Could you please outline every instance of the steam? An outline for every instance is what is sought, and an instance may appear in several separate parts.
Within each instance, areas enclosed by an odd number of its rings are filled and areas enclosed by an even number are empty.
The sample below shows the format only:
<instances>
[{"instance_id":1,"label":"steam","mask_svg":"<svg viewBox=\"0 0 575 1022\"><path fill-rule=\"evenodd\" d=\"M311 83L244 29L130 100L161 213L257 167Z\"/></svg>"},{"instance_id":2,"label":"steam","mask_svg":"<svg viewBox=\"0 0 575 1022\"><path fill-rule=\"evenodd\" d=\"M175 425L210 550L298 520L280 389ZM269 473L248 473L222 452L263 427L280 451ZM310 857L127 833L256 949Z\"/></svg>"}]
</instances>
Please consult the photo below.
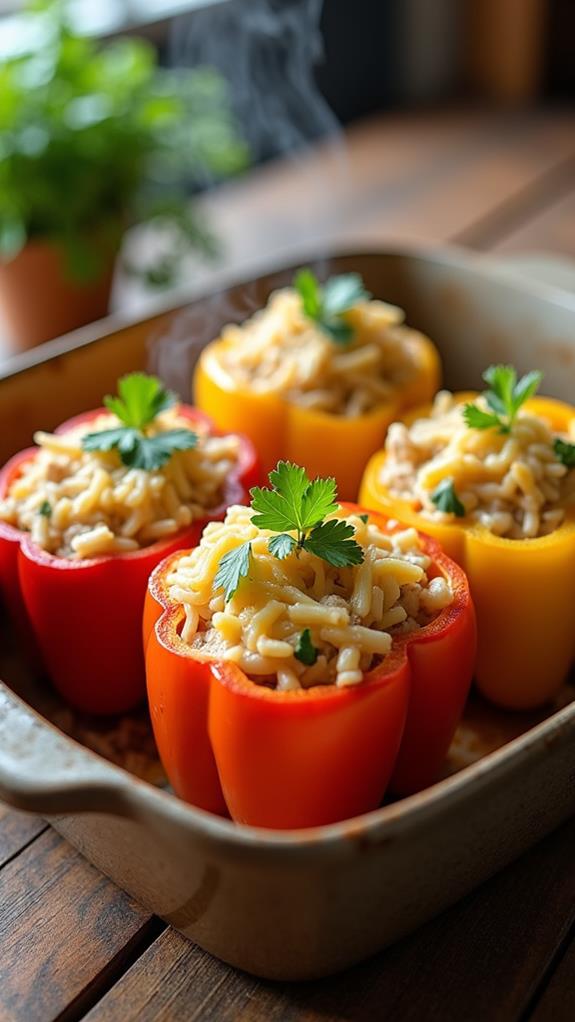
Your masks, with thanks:
<instances>
[{"instance_id":1,"label":"steam","mask_svg":"<svg viewBox=\"0 0 575 1022\"><path fill-rule=\"evenodd\" d=\"M323 0L236 0L236 2L217 5L181 18L176 22L172 39L172 55L175 64L193 67L203 64L216 67L228 82L233 103L244 136L256 161L279 155L292 155L319 138L339 133L339 123L319 91L314 78L314 67L323 58L323 42L319 26Z\"/></svg>"},{"instance_id":2,"label":"steam","mask_svg":"<svg viewBox=\"0 0 575 1022\"><path fill-rule=\"evenodd\" d=\"M313 70L324 54L319 22L324 0L236 0L182 16L175 24L171 49L172 61L179 66L209 65L218 69L229 84L230 94L241 129L256 162L278 156L291 161L293 174L298 173L298 187L305 190L306 206L318 196L318 207L325 210L326 223L332 223L333 208L325 204L326 181L325 164L321 172L305 160L306 153L318 139L327 139L330 187L337 193L337 179L347 171L339 123L317 87ZM221 292L193 304L173 320L167 333L152 342L149 355L150 368L184 398L189 398L192 370L203 347L217 336L227 322L242 322L265 303L271 290L291 283L292 272L266 277L252 285ZM325 261L315 262L314 269L319 276L326 275ZM268 253L260 252L260 266Z\"/></svg>"}]
</instances>

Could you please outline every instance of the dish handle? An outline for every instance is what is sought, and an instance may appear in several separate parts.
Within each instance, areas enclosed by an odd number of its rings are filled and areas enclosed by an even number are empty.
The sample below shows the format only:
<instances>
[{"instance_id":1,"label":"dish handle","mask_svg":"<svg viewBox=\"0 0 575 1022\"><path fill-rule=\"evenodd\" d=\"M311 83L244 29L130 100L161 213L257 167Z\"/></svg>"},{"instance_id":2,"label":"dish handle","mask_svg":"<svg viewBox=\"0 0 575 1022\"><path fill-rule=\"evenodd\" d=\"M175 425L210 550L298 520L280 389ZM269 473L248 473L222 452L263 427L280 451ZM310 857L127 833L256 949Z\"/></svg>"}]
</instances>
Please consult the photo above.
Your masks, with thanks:
<instances>
[{"instance_id":1,"label":"dish handle","mask_svg":"<svg viewBox=\"0 0 575 1022\"><path fill-rule=\"evenodd\" d=\"M46 816L64 815L90 811L125 816L132 815L128 786L121 770L107 763L60 732L37 714L4 684L0 681L0 799L14 808Z\"/></svg>"}]
</instances>

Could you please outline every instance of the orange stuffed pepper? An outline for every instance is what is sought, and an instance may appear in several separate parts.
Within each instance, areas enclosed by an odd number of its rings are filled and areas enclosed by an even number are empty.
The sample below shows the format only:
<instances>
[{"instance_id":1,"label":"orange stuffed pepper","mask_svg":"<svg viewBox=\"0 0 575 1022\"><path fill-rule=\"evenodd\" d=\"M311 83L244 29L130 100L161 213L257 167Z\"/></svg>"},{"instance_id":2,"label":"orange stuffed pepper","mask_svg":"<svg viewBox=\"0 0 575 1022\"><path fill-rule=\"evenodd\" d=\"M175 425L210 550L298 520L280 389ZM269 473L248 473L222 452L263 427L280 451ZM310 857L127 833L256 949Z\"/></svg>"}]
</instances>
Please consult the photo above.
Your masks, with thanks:
<instances>
[{"instance_id":1,"label":"orange stuffed pepper","mask_svg":"<svg viewBox=\"0 0 575 1022\"><path fill-rule=\"evenodd\" d=\"M198 806L250 825L285 829L329 824L377 808L390 784L395 793L410 793L435 780L452 738L470 683L475 653L475 618L465 577L432 540L405 529L390 528L383 515L365 515L357 506L336 504L333 480L308 481L303 469L282 462L271 476L273 490L252 490L253 506L230 508L224 522L209 524L197 549L168 557L151 575L144 617L148 695L155 737L166 772L177 795Z\"/></svg>"},{"instance_id":2,"label":"orange stuffed pepper","mask_svg":"<svg viewBox=\"0 0 575 1022\"><path fill-rule=\"evenodd\" d=\"M361 503L431 534L466 571L477 612L479 642L476 678L479 689L491 700L506 708L527 709L539 706L555 696L565 679L575 654L575 444L575 408L552 399L533 397L541 377L535 372L518 381L512 367L496 366L484 373L489 389L483 395L439 393L432 408L422 408L390 428L385 450L374 456L366 470L361 490Z\"/></svg>"},{"instance_id":3,"label":"orange stuffed pepper","mask_svg":"<svg viewBox=\"0 0 575 1022\"><path fill-rule=\"evenodd\" d=\"M260 455L263 471L269 472L280 456L305 466L310 475L334 475L342 499L356 500L363 469L371 455L382 445L389 424L405 409L432 399L440 384L440 364L436 349L428 338L404 325L402 310L370 298L356 273L331 278L322 288L308 269L297 274L294 287L273 293L266 307L241 326L230 325L202 353L194 378L195 401L223 431L242 431L250 437Z\"/></svg>"},{"instance_id":4,"label":"orange stuffed pepper","mask_svg":"<svg viewBox=\"0 0 575 1022\"><path fill-rule=\"evenodd\" d=\"M28 647L36 647L47 672L64 698L80 710L98 714L122 713L145 698L145 677L141 643L141 620L148 578L154 567L170 552L196 544L206 522L224 516L227 506L245 499L249 488L257 479L255 452L247 439L214 435L209 419L195 409L177 403L155 378L137 373L119 380L120 398L108 398L108 408L91 411L66 422L54 434L36 433L37 446L15 455L0 473L0 588L7 607L26 633Z\"/></svg>"}]
</instances>

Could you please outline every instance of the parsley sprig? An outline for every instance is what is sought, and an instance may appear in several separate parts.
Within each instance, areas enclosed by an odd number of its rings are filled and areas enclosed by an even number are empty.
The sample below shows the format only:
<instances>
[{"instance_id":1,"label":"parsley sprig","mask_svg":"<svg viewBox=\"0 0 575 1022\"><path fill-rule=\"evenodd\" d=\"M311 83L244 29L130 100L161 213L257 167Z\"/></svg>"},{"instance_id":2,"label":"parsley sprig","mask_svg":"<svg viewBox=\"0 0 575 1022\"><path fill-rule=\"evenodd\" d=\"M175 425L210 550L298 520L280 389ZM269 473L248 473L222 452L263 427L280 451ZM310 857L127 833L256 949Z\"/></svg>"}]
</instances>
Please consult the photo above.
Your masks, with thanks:
<instances>
[{"instance_id":1,"label":"parsley sprig","mask_svg":"<svg viewBox=\"0 0 575 1022\"><path fill-rule=\"evenodd\" d=\"M554 441L553 447L555 455L560 462L568 468L572 468L575 467L575 444L570 443L557 437Z\"/></svg>"},{"instance_id":2,"label":"parsley sprig","mask_svg":"<svg viewBox=\"0 0 575 1022\"><path fill-rule=\"evenodd\" d=\"M122 377L118 383L118 396L105 396L104 405L117 416L122 425L117 427L86 434L82 439L82 448L87 451L117 451L123 464L129 467L140 468L150 471L159 468L169 460L175 451L189 450L197 445L197 434L185 428L163 431L150 436L146 431L160 413L174 405L177 397L162 386L162 382L153 375L137 372Z\"/></svg>"},{"instance_id":3,"label":"parsley sprig","mask_svg":"<svg viewBox=\"0 0 575 1022\"><path fill-rule=\"evenodd\" d=\"M294 657L306 666L312 666L316 663L318 655L318 650L313 644L311 637L311 633L309 628L305 628L300 634L294 652Z\"/></svg>"},{"instance_id":4,"label":"parsley sprig","mask_svg":"<svg viewBox=\"0 0 575 1022\"><path fill-rule=\"evenodd\" d=\"M330 277L322 287L317 278L309 268L304 268L297 273L294 280L294 287L300 296L304 313L311 320L336 343L346 345L353 339L354 333L353 327L346 321L344 314L360 302L371 299L371 295L364 287L361 276L357 272Z\"/></svg>"},{"instance_id":5,"label":"parsley sprig","mask_svg":"<svg viewBox=\"0 0 575 1022\"><path fill-rule=\"evenodd\" d=\"M355 528L346 521L326 517L338 509L335 479L318 479L311 481L302 467L281 460L269 476L271 488L256 487L251 490L252 508L256 513L252 517L253 525L276 533L268 542L269 553L281 560L305 550L321 558L337 568L363 563L363 549L354 538ZM223 556L214 579L214 590L223 589L226 603L235 592L242 578L249 574L251 559L251 543L244 542Z\"/></svg>"},{"instance_id":6,"label":"parsley sprig","mask_svg":"<svg viewBox=\"0 0 575 1022\"><path fill-rule=\"evenodd\" d=\"M469 427L481 430L492 428L497 428L499 432L505 434L509 433L521 406L537 391L542 379L542 373L535 370L528 373L518 380L515 368L508 365L492 365L483 374L483 378L490 388L482 394L490 410L486 412L473 403L468 403L464 406L463 413L464 420Z\"/></svg>"},{"instance_id":7,"label":"parsley sprig","mask_svg":"<svg viewBox=\"0 0 575 1022\"><path fill-rule=\"evenodd\" d=\"M451 478L446 478L439 483L431 495L431 501L441 512L454 514L457 517L465 517L465 507L459 499L455 490L454 483Z\"/></svg>"}]
</instances>

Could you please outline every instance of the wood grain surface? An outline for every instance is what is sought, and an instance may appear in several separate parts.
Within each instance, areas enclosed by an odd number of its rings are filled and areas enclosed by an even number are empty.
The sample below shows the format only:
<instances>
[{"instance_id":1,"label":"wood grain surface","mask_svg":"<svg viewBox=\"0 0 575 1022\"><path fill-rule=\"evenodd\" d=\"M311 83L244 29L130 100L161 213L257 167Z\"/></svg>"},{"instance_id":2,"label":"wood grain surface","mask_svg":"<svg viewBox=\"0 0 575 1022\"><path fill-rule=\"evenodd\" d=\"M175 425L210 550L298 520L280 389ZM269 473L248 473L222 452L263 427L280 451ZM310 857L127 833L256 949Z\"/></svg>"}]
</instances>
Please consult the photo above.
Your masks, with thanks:
<instances>
[{"instance_id":1,"label":"wood grain surface","mask_svg":"<svg viewBox=\"0 0 575 1022\"><path fill-rule=\"evenodd\" d=\"M69 1022L86 1017L91 1022L224 1022L238 1019L247 1022L327 1022L382 1019L398 1022L567 1022L575 1016L575 823L570 822L496 877L408 939L339 977L310 984L282 985L261 982L218 962L142 911L39 820L0 808L0 1022ZM270 165L213 195L205 202L227 242L227 266L238 269L268 253L271 259L305 242L340 241L423 239L442 242L452 239L501 256L524 249L553 251L575 257L575 116L567 111L509 116L455 111L416 116L380 118L354 128L339 152L320 151L284 165ZM116 299L122 308L147 309L150 298L120 280Z\"/></svg>"}]
</instances>

